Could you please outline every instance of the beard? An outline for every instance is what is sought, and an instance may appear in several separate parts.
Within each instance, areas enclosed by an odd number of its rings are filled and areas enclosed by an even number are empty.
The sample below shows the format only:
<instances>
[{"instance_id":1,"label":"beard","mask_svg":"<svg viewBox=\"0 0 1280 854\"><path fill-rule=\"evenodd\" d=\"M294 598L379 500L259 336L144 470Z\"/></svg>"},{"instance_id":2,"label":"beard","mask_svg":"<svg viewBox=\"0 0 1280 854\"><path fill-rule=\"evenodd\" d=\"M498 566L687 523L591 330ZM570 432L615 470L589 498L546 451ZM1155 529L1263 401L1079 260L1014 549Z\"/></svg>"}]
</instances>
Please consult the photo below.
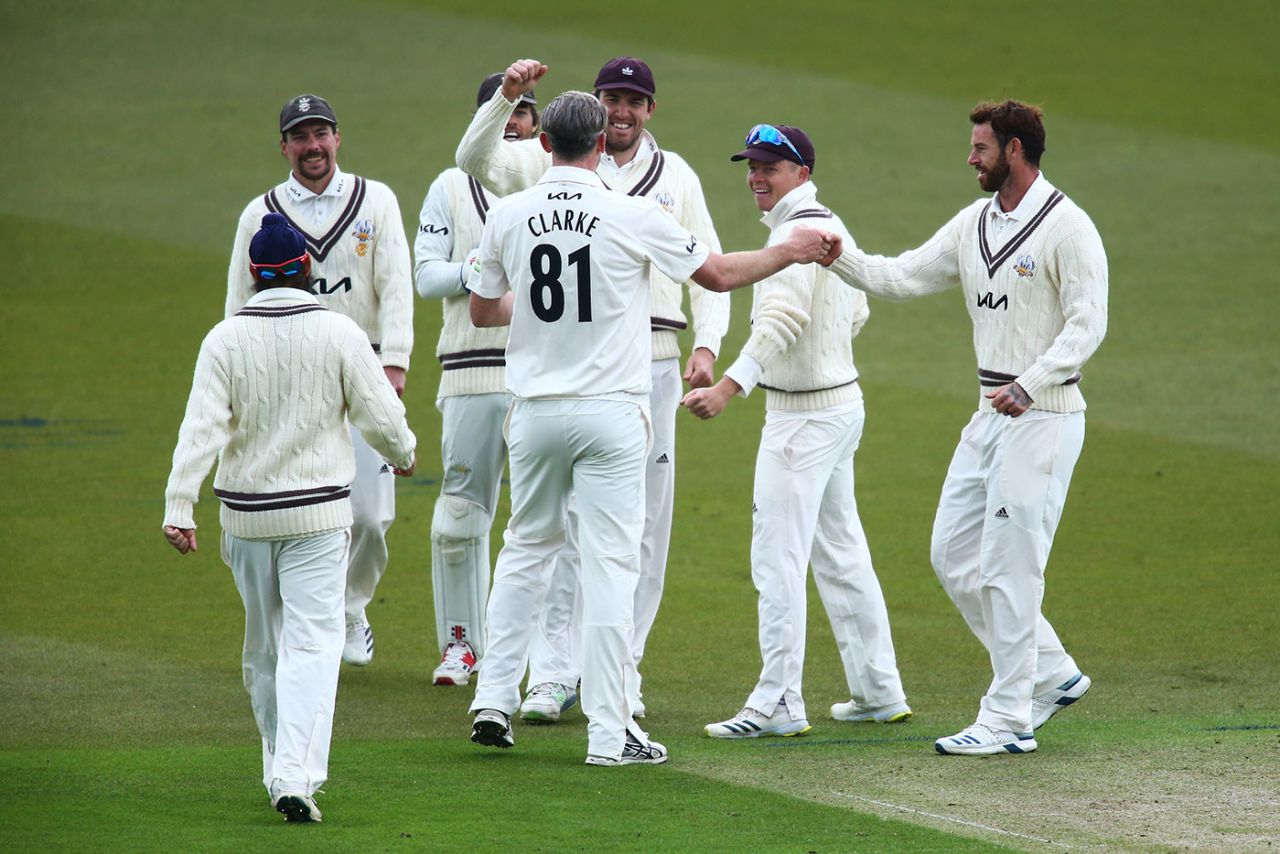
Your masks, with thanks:
<instances>
[{"instance_id":1,"label":"beard","mask_svg":"<svg viewBox=\"0 0 1280 854\"><path fill-rule=\"evenodd\" d=\"M994 192L1000 190L1009 177L1011 171L1007 157L1002 150L997 161L985 174L979 174L979 185L985 192Z\"/></svg>"}]
</instances>

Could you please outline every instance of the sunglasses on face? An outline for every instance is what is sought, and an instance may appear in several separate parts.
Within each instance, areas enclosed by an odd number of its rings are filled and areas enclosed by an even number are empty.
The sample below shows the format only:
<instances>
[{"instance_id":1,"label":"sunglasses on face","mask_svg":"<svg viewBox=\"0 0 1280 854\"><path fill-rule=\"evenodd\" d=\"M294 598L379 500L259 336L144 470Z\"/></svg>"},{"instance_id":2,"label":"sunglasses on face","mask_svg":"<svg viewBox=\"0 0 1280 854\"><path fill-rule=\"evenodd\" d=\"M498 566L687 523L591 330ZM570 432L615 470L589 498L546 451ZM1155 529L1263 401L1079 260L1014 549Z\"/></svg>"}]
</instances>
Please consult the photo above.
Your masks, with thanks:
<instances>
[{"instance_id":1,"label":"sunglasses on face","mask_svg":"<svg viewBox=\"0 0 1280 854\"><path fill-rule=\"evenodd\" d=\"M250 264L250 272L256 278L264 280L274 280L278 278L288 278L300 274L306 269L308 257L306 253L298 257L278 264Z\"/></svg>"},{"instance_id":2,"label":"sunglasses on face","mask_svg":"<svg viewBox=\"0 0 1280 854\"><path fill-rule=\"evenodd\" d=\"M759 124L752 128L746 138L746 145L749 147L757 143L761 143L778 146L782 146L790 150L795 156L798 163L805 165L805 159L786 135L772 125L766 124Z\"/></svg>"}]
</instances>

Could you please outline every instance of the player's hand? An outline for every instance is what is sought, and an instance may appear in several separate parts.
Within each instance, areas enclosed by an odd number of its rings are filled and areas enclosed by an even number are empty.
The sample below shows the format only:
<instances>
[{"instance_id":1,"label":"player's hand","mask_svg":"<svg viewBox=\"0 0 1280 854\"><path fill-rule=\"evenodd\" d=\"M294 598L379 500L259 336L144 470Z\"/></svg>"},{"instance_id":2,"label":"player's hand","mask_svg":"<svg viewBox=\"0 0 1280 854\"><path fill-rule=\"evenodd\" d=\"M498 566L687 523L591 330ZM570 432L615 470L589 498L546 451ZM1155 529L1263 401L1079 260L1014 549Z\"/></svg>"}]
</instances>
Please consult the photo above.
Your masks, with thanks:
<instances>
[{"instance_id":1,"label":"player's hand","mask_svg":"<svg viewBox=\"0 0 1280 854\"><path fill-rule=\"evenodd\" d=\"M787 247L794 263L802 264L820 261L825 258L832 248L831 237L829 233L806 227L795 228L783 245Z\"/></svg>"},{"instance_id":2,"label":"player's hand","mask_svg":"<svg viewBox=\"0 0 1280 854\"><path fill-rule=\"evenodd\" d=\"M711 388L698 388L687 393L681 401L681 405L688 409L691 413L703 420L707 420L715 417L723 411L733 393L732 388L723 380Z\"/></svg>"},{"instance_id":3,"label":"player's hand","mask_svg":"<svg viewBox=\"0 0 1280 854\"><path fill-rule=\"evenodd\" d=\"M533 90L537 83L548 71L548 67L536 59L521 59L512 63L505 71L502 83L502 91L505 98L511 102L517 101L521 96Z\"/></svg>"},{"instance_id":4,"label":"player's hand","mask_svg":"<svg viewBox=\"0 0 1280 854\"><path fill-rule=\"evenodd\" d=\"M1012 417L1017 417L1029 410L1033 401L1025 391L1017 382L1012 382L985 394L997 412Z\"/></svg>"},{"instance_id":5,"label":"player's hand","mask_svg":"<svg viewBox=\"0 0 1280 854\"><path fill-rule=\"evenodd\" d=\"M829 246L827 253L823 258L819 259L817 263L824 267L829 267L833 262L839 258L843 250L843 242L841 234L833 232L828 232L826 236Z\"/></svg>"},{"instance_id":6,"label":"player's hand","mask_svg":"<svg viewBox=\"0 0 1280 854\"><path fill-rule=\"evenodd\" d=\"M470 293L470 289L469 284L473 276L479 275L479 248L477 247L468 253L460 269L461 286L465 292Z\"/></svg>"},{"instance_id":7,"label":"player's hand","mask_svg":"<svg viewBox=\"0 0 1280 854\"><path fill-rule=\"evenodd\" d=\"M384 366L384 373L398 396L402 397L404 392L406 381L406 369L394 366Z\"/></svg>"},{"instance_id":8,"label":"player's hand","mask_svg":"<svg viewBox=\"0 0 1280 854\"><path fill-rule=\"evenodd\" d=\"M707 348L700 347L693 350L681 379L692 389L696 389L710 386L714 379L714 354Z\"/></svg>"},{"instance_id":9,"label":"player's hand","mask_svg":"<svg viewBox=\"0 0 1280 854\"><path fill-rule=\"evenodd\" d=\"M166 539L180 554L197 551L196 529L183 529L172 526L164 525L163 529Z\"/></svg>"},{"instance_id":10,"label":"player's hand","mask_svg":"<svg viewBox=\"0 0 1280 854\"><path fill-rule=\"evenodd\" d=\"M407 468L400 468L392 467L392 473L398 477L410 477L413 475L416 468L416 456L411 462Z\"/></svg>"}]
</instances>

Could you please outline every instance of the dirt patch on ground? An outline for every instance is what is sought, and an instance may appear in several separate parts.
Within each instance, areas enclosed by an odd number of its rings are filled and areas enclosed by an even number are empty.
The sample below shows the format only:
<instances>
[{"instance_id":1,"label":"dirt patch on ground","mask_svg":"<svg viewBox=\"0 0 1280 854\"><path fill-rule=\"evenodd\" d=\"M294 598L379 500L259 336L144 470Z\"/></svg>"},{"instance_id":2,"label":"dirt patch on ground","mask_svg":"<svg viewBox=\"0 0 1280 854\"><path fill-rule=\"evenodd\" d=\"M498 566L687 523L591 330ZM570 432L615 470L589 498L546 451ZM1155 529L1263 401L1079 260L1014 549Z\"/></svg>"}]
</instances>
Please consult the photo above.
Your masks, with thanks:
<instances>
[{"instance_id":1,"label":"dirt patch on ground","mask_svg":"<svg viewBox=\"0 0 1280 854\"><path fill-rule=\"evenodd\" d=\"M696 773L791 794L797 797L918 824L1026 850L1263 852L1280 850L1280 727L1224 732L1184 732L1177 743L1113 744L1097 737L1086 743L1067 737L1048 740L1036 755L975 758L934 755L929 738L918 736L874 741L833 741L804 743L803 739L728 745L725 758L698 756Z\"/></svg>"}]
</instances>

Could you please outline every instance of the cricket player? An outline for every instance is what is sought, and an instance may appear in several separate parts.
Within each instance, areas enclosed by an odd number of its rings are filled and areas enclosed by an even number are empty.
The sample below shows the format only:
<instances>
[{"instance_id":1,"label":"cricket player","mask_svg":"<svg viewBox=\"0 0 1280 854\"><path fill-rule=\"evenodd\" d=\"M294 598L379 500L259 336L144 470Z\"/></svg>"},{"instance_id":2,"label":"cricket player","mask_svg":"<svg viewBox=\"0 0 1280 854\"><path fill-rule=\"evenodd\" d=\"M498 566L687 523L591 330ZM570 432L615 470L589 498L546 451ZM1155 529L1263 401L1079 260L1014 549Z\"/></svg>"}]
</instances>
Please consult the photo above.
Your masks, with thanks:
<instances>
[{"instance_id":1,"label":"cricket player","mask_svg":"<svg viewBox=\"0 0 1280 854\"><path fill-rule=\"evenodd\" d=\"M349 318L326 309L308 289L312 267L306 239L278 213L268 213L246 247L246 271L255 282L255 293L238 312L216 325L202 343L167 486L164 534L182 555L197 548L194 504L216 456L215 494L221 501L222 551L245 607L243 677L262 739L263 780L275 808L290 821L321 821L314 795L326 779L338 674L344 640L343 602L352 513L350 495L355 466L348 421L397 475L413 474L415 438L405 422L404 410L360 327Z\"/></svg>"},{"instance_id":2,"label":"cricket player","mask_svg":"<svg viewBox=\"0 0 1280 854\"><path fill-rule=\"evenodd\" d=\"M865 295L847 287L822 266L790 266L753 288L752 334L739 357L715 386L690 391L681 403L702 419L715 417L736 394L745 397L757 386L766 390L766 415L757 458L753 496L752 578L759 593L759 640L763 665L758 682L738 715L704 727L710 737L733 739L801 735L810 729L801 687L806 637L806 574L810 563L843 663L851 700L831 708L838 720L896 722L911 717L896 664L887 611L858 513L854 492L853 458L864 427L863 399L853 358L852 340L869 316ZM811 178L817 154L808 134L796 127L762 124L748 132L745 149L731 156L734 161L747 160L747 184L770 232L769 245L784 240L799 225L812 222L842 234L846 247L854 243L839 218L817 201L817 189Z\"/></svg>"},{"instance_id":3,"label":"cricket player","mask_svg":"<svg viewBox=\"0 0 1280 854\"><path fill-rule=\"evenodd\" d=\"M253 282L248 273L247 248L259 221L266 212L279 213L306 238L312 264L312 291L325 307L351 317L366 333L392 387L402 396L413 342L413 291L410 257L396 198L387 185L341 171L336 160L341 142L336 115L326 100L306 93L287 101L280 113L281 151L292 167L288 179L248 204L240 219L229 266L226 316L233 316L251 298ZM352 429L357 469L350 489L354 517L345 602L346 632L343 660L360 667L371 662L374 648L373 633L365 612L389 560L385 535L395 516L394 479L381 457Z\"/></svg>"},{"instance_id":4,"label":"cricket player","mask_svg":"<svg viewBox=\"0 0 1280 854\"><path fill-rule=\"evenodd\" d=\"M672 279L655 267L651 272L651 344L653 355L650 409L654 439L646 458L646 515L640 579L636 589L635 633L630 646L638 668L661 601L669 547L675 487L675 418L682 392L681 378L695 389L713 382L714 361L729 322L729 301L721 294L707 292L686 280ZM714 252L720 248L698 177L680 155L661 149L646 127L656 111L656 84L650 67L640 59L622 56L604 64L597 75L593 91L608 111L606 146L597 169L600 177L614 191L655 202ZM535 59L516 60L505 72L501 92L479 108L457 151L458 166L500 196L532 186L550 167L550 157L535 141L501 145L505 119L548 70ZM561 705L569 704L576 675L568 669L573 659L571 630L572 588L557 580L557 594L548 599L544 622L530 652L530 691L521 715L544 721L556 720ZM682 375L677 332L689 326L682 309L682 294L687 288L694 335L693 349ZM638 678L631 704L638 717L646 714ZM574 556L571 542L560 558L571 573Z\"/></svg>"},{"instance_id":5,"label":"cricket player","mask_svg":"<svg viewBox=\"0 0 1280 854\"><path fill-rule=\"evenodd\" d=\"M850 245L832 269L849 284L886 299L903 300L961 286L973 326L979 388L978 409L964 429L943 485L932 533L932 563L939 580L989 654L994 674L974 723L956 735L936 740L935 750L947 754L1027 753L1037 748L1034 732L1057 712L1080 699L1091 685L1041 612L1046 564L1084 437L1085 401L1080 386L1082 367L1103 340L1107 324L1108 264L1100 236L1087 214L1048 181L1038 167L1046 144L1040 108L1008 100L977 105L971 112L971 149L967 163L976 170L980 189L993 194L969 204L922 246L893 258L866 255Z\"/></svg>"},{"instance_id":6,"label":"cricket player","mask_svg":"<svg viewBox=\"0 0 1280 854\"><path fill-rule=\"evenodd\" d=\"M650 266L656 266L674 281L693 280L718 290L756 281L792 263L823 260L839 238L816 230L797 230L790 241L756 252L719 256L655 204L610 191L596 172L605 144L606 109L590 94L567 91L544 110L540 143L552 156L552 167L534 187L497 202L491 209L480 244L477 274L470 276L472 318L477 326L510 325L506 379L514 400L508 422L512 513L495 571L487 618L488 644L473 703L473 742L505 748L515 744L510 717L516 711L528 642L556 552L564 541L565 509L571 489L578 506L583 606L582 707L588 718L588 765L610 766L666 762L667 750L640 730L631 717L628 684L636 678L630 642L644 518L644 461L650 436L651 338L649 330Z\"/></svg>"},{"instance_id":7,"label":"cricket player","mask_svg":"<svg viewBox=\"0 0 1280 854\"><path fill-rule=\"evenodd\" d=\"M438 648L442 657L432 676L434 685L467 685L484 652L484 618L490 578L489 531L496 508L507 449L502 426L511 401L504 380L506 327L479 329L471 324L466 281L493 198L477 180L452 167L434 179L423 202L414 250L416 287L421 297L442 300L443 323L436 352L443 368L436 404L442 415L443 482L433 515L431 533L432 580ZM509 141L530 139L537 124L536 98L527 92L509 116L502 137ZM501 83L502 73L486 76L478 90L477 106L488 102Z\"/></svg>"}]
</instances>

